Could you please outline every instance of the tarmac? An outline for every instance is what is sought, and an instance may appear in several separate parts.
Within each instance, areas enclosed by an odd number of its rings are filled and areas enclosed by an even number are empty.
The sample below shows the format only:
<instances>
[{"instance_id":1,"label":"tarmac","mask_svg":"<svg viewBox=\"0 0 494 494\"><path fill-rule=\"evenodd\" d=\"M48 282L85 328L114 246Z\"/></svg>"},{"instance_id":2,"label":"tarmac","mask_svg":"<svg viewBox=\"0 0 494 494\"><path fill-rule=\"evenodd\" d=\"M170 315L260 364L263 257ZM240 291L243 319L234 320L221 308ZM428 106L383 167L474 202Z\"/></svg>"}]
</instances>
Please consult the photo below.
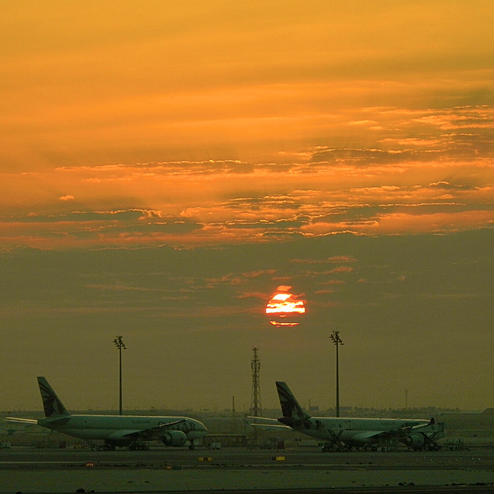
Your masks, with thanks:
<instances>
[{"instance_id":1,"label":"tarmac","mask_svg":"<svg viewBox=\"0 0 494 494\"><path fill-rule=\"evenodd\" d=\"M0 450L0 494L21 492L25 494L91 492L100 493L156 493L199 492L292 494L298 491L302 494L343 493L432 493L436 494L468 492L481 494L494 492L493 448L482 448L460 451L416 452L403 451L387 452L340 452L324 453L315 448L297 448L278 451L240 448L226 448L219 450L198 449L193 451L182 448L158 448L145 451L92 451L88 449L36 449L23 447Z\"/></svg>"}]
</instances>

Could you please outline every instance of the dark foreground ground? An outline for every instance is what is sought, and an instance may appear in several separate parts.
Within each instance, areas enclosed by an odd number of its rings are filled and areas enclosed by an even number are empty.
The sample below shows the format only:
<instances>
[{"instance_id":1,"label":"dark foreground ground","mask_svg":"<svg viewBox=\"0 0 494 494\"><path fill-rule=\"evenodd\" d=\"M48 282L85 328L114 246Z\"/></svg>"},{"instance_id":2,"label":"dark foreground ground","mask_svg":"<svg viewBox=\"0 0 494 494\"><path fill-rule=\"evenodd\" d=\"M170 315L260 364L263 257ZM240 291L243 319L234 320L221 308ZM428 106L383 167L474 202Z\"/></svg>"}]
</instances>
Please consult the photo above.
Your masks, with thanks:
<instances>
[{"instance_id":1,"label":"dark foreground ground","mask_svg":"<svg viewBox=\"0 0 494 494\"><path fill-rule=\"evenodd\" d=\"M365 453L361 452L339 453L323 453L315 448L303 448L280 451L231 448L214 451L200 449L195 451L179 448L158 448L147 451L123 451L57 450L14 447L0 451L0 493L75 493L79 488L87 492L106 493L131 493L216 492L241 494L254 492L271 494L374 493L392 494L396 493L423 494L470 493L482 494L494 492L493 450L487 447L461 451Z\"/></svg>"}]
</instances>

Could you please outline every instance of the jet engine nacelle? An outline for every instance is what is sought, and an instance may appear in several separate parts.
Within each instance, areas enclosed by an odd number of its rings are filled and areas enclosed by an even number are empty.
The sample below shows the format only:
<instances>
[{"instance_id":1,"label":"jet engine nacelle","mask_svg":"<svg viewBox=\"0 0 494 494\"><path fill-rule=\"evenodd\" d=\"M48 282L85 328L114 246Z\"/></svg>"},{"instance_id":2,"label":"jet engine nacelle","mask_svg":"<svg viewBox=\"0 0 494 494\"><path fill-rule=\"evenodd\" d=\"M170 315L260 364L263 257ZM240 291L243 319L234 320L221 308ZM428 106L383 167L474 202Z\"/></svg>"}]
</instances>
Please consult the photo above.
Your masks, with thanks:
<instances>
[{"instance_id":1,"label":"jet engine nacelle","mask_svg":"<svg viewBox=\"0 0 494 494\"><path fill-rule=\"evenodd\" d=\"M174 431L168 431L163 435L162 440L163 443L168 446L182 446L187 442L187 437L185 433L181 431L176 430Z\"/></svg>"},{"instance_id":2,"label":"jet engine nacelle","mask_svg":"<svg viewBox=\"0 0 494 494\"><path fill-rule=\"evenodd\" d=\"M424 449L426 444L426 439L422 433L410 433L407 437L406 443L410 448L415 449Z\"/></svg>"}]
</instances>

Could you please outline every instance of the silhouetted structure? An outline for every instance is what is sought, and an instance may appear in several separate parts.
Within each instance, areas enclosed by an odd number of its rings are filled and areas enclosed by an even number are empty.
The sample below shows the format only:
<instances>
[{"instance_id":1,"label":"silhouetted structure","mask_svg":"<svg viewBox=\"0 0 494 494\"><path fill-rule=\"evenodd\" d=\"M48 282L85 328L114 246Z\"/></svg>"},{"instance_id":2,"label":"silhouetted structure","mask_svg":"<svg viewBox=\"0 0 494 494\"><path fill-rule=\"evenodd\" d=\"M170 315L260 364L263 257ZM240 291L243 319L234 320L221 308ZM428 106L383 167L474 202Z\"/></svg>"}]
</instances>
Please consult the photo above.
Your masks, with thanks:
<instances>
[{"instance_id":1,"label":"silhouetted structure","mask_svg":"<svg viewBox=\"0 0 494 494\"><path fill-rule=\"evenodd\" d=\"M252 394L250 414L254 416L260 416L262 407L261 405L260 384L260 369L261 365L258 356L258 348L254 346L253 351L253 358L251 362L252 378Z\"/></svg>"},{"instance_id":2,"label":"silhouetted structure","mask_svg":"<svg viewBox=\"0 0 494 494\"><path fill-rule=\"evenodd\" d=\"M331 342L336 346L336 416L338 417L340 416L339 395L339 356L338 349L339 345L343 345L343 342L339 335L339 331L334 330L330 335Z\"/></svg>"},{"instance_id":3,"label":"silhouetted structure","mask_svg":"<svg viewBox=\"0 0 494 494\"><path fill-rule=\"evenodd\" d=\"M126 349L126 347L123 341L122 336L117 336L113 341L116 347L119 351L119 414L122 415L122 349Z\"/></svg>"}]
</instances>

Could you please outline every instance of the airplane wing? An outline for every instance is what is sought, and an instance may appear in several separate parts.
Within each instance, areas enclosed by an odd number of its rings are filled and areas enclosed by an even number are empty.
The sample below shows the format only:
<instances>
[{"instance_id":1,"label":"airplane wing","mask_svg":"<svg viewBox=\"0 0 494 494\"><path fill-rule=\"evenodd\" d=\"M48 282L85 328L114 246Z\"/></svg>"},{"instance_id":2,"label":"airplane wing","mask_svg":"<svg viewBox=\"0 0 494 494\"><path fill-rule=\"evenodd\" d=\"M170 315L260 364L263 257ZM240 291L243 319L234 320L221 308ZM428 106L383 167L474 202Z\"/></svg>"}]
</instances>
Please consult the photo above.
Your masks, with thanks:
<instances>
[{"instance_id":1,"label":"airplane wing","mask_svg":"<svg viewBox=\"0 0 494 494\"><path fill-rule=\"evenodd\" d=\"M352 441L365 442L371 441L378 438L379 437L383 437L388 435L389 434L382 431L361 431L363 432L359 432L354 435L352 435Z\"/></svg>"},{"instance_id":2,"label":"airplane wing","mask_svg":"<svg viewBox=\"0 0 494 494\"><path fill-rule=\"evenodd\" d=\"M261 424L251 423L250 426L263 429L266 430L294 430L290 427L285 425L279 424L278 425L274 424Z\"/></svg>"},{"instance_id":3,"label":"airplane wing","mask_svg":"<svg viewBox=\"0 0 494 494\"><path fill-rule=\"evenodd\" d=\"M265 417L255 416L247 416L246 418L248 423L250 424L255 422L256 423L279 423L278 419Z\"/></svg>"},{"instance_id":4,"label":"airplane wing","mask_svg":"<svg viewBox=\"0 0 494 494\"><path fill-rule=\"evenodd\" d=\"M5 417L5 420L9 422L19 423L30 424L38 424L38 420L36 419L23 418L11 417Z\"/></svg>"},{"instance_id":5,"label":"airplane wing","mask_svg":"<svg viewBox=\"0 0 494 494\"><path fill-rule=\"evenodd\" d=\"M159 439L164 431L175 428L178 425L186 422L185 419L180 419L175 421L161 424L147 429L133 430L120 430L110 436L110 439L127 439L146 440Z\"/></svg>"},{"instance_id":6,"label":"airplane wing","mask_svg":"<svg viewBox=\"0 0 494 494\"><path fill-rule=\"evenodd\" d=\"M374 441L378 439L391 439L393 438L398 439L407 435L411 431L422 428L424 426L420 425L419 426L409 427L405 427L397 429L385 431L365 431L359 432L352 436L352 440L360 442L370 442Z\"/></svg>"},{"instance_id":7,"label":"airplane wing","mask_svg":"<svg viewBox=\"0 0 494 494\"><path fill-rule=\"evenodd\" d=\"M261 428L265 430L293 430L292 428L286 425L280 424L278 420L272 418L253 416L248 416L246 421L251 427Z\"/></svg>"},{"instance_id":8,"label":"airplane wing","mask_svg":"<svg viewBox=\"0 0 494 494\"><path fill-rule=\"evenodd\" d=\"M429 423L425 423L416 425L409 427L405 427L401 429L403 431L408 433L409 432L418 431L416 430L424 429L428 429L432 426L430 425L434 425L434 422L427 422Z\"/></svg>"}]
</instances>

